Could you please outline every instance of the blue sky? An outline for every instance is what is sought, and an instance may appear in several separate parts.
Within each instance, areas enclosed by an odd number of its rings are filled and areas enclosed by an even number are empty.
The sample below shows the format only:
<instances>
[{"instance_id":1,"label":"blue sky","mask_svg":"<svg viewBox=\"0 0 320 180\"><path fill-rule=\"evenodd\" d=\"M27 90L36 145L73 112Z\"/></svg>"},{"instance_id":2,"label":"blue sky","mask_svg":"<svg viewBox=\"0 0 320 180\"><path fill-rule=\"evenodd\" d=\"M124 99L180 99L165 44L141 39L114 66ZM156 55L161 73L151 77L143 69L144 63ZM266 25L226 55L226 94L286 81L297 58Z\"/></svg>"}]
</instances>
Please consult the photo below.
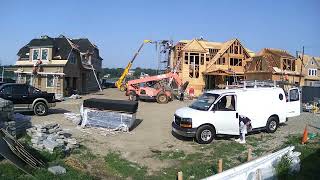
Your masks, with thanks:
<instances>
[{"instance_id":1,"label":"blue sky","mask_svg":"<svg viewBox=\"0 0 320 180\"><path fill-rule=\"evenodd\" d=\"M154 40L169 39L176 41L183 39L190 39L202 37L211 41L225 41L236 37L248 48L256 52L265 47L285 49L295 55L296 50L301 50L304 44L306 53L316 56L320 56L320 1L314 0L285 0L281 1L271 0L232 0L217 1L207 0L190 1L186 0L168 0L154 1L150 0L106 1L88 0L80 1L64 0L46 1L25 1L12 0L0 2L0 60L2 64L15 64L18 50L32 39L45 34L53 37L63 34L71 38L87 37L99 47L101 55L104 59L103 67L124 67L131 58L143 40L148 39ZM157 68L157 54L153 45L147 45L135 62L134 67Z\"/></svg>"}]
</instances>

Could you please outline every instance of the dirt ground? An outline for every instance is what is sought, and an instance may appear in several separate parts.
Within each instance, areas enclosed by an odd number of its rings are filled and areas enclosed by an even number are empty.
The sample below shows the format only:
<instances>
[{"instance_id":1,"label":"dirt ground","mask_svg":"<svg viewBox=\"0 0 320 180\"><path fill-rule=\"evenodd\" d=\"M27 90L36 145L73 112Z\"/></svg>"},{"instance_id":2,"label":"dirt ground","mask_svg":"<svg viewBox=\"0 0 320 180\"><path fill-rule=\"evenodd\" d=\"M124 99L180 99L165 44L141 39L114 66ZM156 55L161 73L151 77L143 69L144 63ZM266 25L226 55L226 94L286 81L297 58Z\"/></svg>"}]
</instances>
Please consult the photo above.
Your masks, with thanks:
<instances>
[{"instance_id":1,"label":"dirt ground","mask_svg":"<svg viewBox=\"0 0 320 180\"><path fill-rule=\"evenodd\" d=\"M45 122L55 122L60 124L64 130L71 133L76 138L84 145L91 149L94 154L105 155L110 151L120 151L123 157L133 162L146 166L151 170L157 170L172 165L172 161L162 161L152 157L152 150L166 151L171 150L181 150L187 153L193 153L197 151L197 143L192 141L192 139L182 140L178 139L171 134L171 124L174 112L179 108L188 105L192 101L187 101L181 102L176 100L165 105L152 102L139 102L139 106L137 114L137 118L140 123L129 133L121 133L114 135L110 135L106 136L102 135L96 131L88 131L84 132L81 128L77 127L70 121L65 119L63 113L68 112L78 113L83 99L91 98L128 99L124 94L116 89L107 89L102 92L86 95L76 100L70 99L57 104L55 108L51 109L49 115L44 117L32 116L32 121L33 125ZM303 113L298 117L290 118L288 122L277 130L272 136L277 137L267 142L272 146L277 146L290 134L301 134L306 124L309 124L315 127L309 127L309 132L319 132L320 122L320 114ZM247 135L260 137L264 132ZM219 141L229 141L233 138L219 138Z\"/></svg>"}]
</instances>

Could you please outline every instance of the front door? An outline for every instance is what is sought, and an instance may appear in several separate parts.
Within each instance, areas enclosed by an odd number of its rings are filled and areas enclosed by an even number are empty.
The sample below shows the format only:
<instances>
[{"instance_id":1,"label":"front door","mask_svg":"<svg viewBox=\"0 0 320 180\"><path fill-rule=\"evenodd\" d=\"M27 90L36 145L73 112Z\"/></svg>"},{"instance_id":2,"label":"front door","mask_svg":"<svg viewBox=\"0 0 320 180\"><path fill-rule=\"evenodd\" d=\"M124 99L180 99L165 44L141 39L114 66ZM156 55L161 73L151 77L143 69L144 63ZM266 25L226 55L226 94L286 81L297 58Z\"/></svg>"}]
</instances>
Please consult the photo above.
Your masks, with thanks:
<instances>
[{"instance_id":1,"label":"front door","mask_svg":"<svg viewBox=\"0 0 320 180\"><path fill-rule=\"evenodd\" d=\"M236 110L236 95L232 94L227 94L220 98L214 106L212 110L214 118L213 119L217 134L239 135L239 119L238 113Z\"/></svg>"},{"instance_id":2,"label":"front door","mask_svg":"<svg viewBox=\"0 0 320 180\"><path fill-rule=\"evenodd\" d=\"M299 89L297 88L290 88L288 92L288 96L286 105L287 107L287 117L291 117L298 116L300 115L301 107L300 96Z\"/></svg>"}]
</instances>

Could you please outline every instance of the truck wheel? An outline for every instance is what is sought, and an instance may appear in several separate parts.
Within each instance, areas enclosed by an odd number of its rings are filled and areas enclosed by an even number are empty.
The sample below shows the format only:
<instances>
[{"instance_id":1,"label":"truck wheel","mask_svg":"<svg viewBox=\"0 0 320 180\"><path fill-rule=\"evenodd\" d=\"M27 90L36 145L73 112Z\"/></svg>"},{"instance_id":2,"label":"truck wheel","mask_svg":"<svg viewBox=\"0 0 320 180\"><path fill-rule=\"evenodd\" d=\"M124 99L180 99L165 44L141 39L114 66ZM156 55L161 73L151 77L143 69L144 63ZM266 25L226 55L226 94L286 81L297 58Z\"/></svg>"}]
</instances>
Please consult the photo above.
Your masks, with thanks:
<instances>
[{"instance_id":1,"label":"truck wheel","mask_svg":"<svg viewBox=\"0 0 320 180\"><path fill-rule=\"evenodd\" d=\"M42 116L44 116L48 114L48 109L47 105L43 102L37 102L34 106L33 110L35 115Z\"/></svg>"},{"instance_id":2,"label":"truck wheel","mask_svg":"<svg viewBox=\"0 0 320 180\"><path fill-rule=\"evenodd\" d=\"M164 104L168 103L169 97L164 93L159 93L156 98L157 102L160 104Z\"/></svg>"},{"instance_id":3,"label":"truck wheel","mask_svg":"<svg viewBox=\"0 0 320 180\"><path fill-rule=\"evenodd\" d=\"M137 92L131 91L129 93L129 100L132 101L137 101L138 99L136 93Z\"/></svg>"},{"instance_id":4,"label":"truck wheel","mask_svg":"<svg viewBox=\"0 0 320 180\"><path fill-rule=\"evenodd\" d=\"M122 92L126 91L126 85L122 84L120 87L120 91Z\"/></svg>"},{"instance_id":5,"label":"truck wheel","mask_svg":"<svg viewBox=\"0 0 320 180\"><path fill-rule=\"evenodd\" d=\"M277 118L273 116L271 116L268 120L266 125L266 129L268 133L274 133L277 129L279 125L279 122Z\"/></svg>"},{"instance_id":6,"label":"truck wheel","mask_svg":"<svg viewBox=\"0 0 320 180\"><path fill-rule=\"evenodd\" d=\"M208 144L212 142L214 138L215 134L215 132L214 128L208 125L204 125L200 127L199 127L196 133L196 139L199 144Z\"/></svg>"}]
</instances>

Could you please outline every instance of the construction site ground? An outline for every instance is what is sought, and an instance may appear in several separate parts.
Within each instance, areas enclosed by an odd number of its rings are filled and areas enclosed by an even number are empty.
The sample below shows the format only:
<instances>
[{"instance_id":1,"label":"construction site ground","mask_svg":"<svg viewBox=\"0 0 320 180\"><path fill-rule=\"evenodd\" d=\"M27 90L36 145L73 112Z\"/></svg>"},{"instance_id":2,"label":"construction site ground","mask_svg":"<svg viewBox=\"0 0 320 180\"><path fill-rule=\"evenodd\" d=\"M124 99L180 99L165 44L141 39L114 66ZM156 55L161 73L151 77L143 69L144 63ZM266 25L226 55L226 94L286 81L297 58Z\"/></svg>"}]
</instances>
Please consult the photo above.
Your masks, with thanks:
<instances>
[{"instance_id":1,"label":"construction site ground","mask_svg":"<svg viewBox=\"0 0 320 180\"><path fill-rule=\"evenodd\" d=\"M193 154L200 152L210 153L215 149L215 144L219 144L233 143L234 137L218 137L211 145L199 145L191 139L183 139L173 136L171 132L171 124L174 113L178 108L186 106L192 102L191 100L181 101L175 100L166 104L158 104L154 102L139 102L139 106L137 114L137 123L135 128L129 133L120 133L105 135L100 134L99 131L88 128L83 129L77 126L70 121L65 119L64 112L70 112L79 113L80 107L83 100L89 98L96 98L119 99L125 100L128 98L124 94L117 89L106 89L101 92L83 95L81 99L71 99L58 103L56 107L50 110L49 116L32 116L32 123L33 125L45 122L55 122L60 124L62 128L69 132L82 143L81 144L90 149L93 154L103 157L112 152L119 152L123 158L147 168L148 175L161 169L174 166L176 162L173 158L161 158L165 154L161 152L183 152L183 154ZM250 134L247 137L247 144L244 146L245 152L247 148L252 148L256 155L254 156L260 156L264 154L269 153L282 146L287 139L288 135L293 134L302 134L304 129L307 124L312 125L307 129L311 132L319 133L320 121L320 114L302 113L299 117L289 118L289 121L283 125L273 134L268 134L265 132Z\"/></svg>"}]
</instances>

